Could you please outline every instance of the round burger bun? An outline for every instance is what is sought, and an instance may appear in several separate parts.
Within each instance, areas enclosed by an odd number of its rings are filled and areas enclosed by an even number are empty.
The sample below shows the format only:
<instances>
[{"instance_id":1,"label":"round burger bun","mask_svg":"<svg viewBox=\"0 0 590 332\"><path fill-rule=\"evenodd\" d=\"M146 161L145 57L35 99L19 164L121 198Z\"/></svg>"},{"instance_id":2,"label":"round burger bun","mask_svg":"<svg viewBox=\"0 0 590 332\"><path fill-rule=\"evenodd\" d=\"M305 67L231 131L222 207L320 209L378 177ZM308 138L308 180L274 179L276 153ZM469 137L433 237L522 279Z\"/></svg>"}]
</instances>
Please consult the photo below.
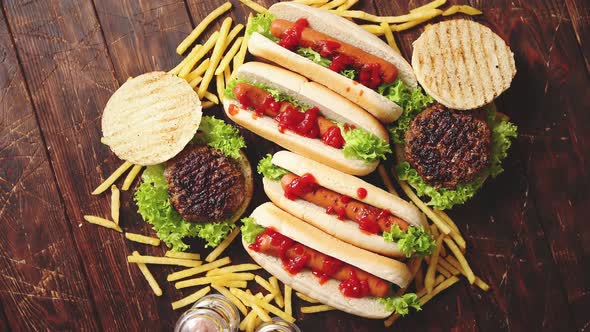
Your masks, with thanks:
<instances>
[{"instance_id":1,"label":"round burger bun","mask_svg":"<svg viewBox=\"0 0 590 332\"><path fill-rule=\"evenodd\" d=\"M389 143L389 135L381 123L362 109L328 89L314 82L310 82L302 76L278 67L258 62L251 62L243 65L235 72L233 77L255 83L262 83L293 97L305 104L318 107L322 115L333 121L344 122L364 129ZM289 130L280 133L277 121L267 116L256 116L254 112L241 107L236 100L224 98L224 108L227 116L240 125L271 141L285 148L301 154L347 173L357 175L366 175L372 172L378 166L378 161L368 163L364 161L344 157L343 150L332 147L323 143L320 139L304 137ZM229 112L230 105L236 105L238 112Z\"/></svg>"},{"instance_id":2,"label":"round burger bun","mask_svg":"<svg viewBox=\"0 0 590 332\"><path fill-rule=\"evenodd\" d=\"M276 63L299 73L325 86L357 104L385 123L390 123L396 120L402 113L401 107L373 90L299 55L280 46L276 43L258 33L253 33L249 39L248 50L254 55ZM288 20L293 22L300 18L306 18L310 24L310 28L352 45L392 63L398 69L398 77L407 85L412 88L417 86L415 75L409 63L399 54L378 38L352 22L323 10L292 2L281 2L270 7L268 11L278 18Z\"/></svg>"},{"instance_id":3,"label":"round burger bun","mask_svg":"<svg viewBox=\"0 0 590 332\"><path fill-rule=\"evenodd\" d=\"M152 165L161 163L170 159L180 152L193 137L201 121L202 111L201 103L196 93L186 81L174 75L163 72L150 72L128 80L111 96L104 110L102 118L102 142L110 147L119 158L137 165Z\"/></svg>"},{"instance_id":4,"label":"round burger bun","mask_svg":"<svg viewBox=\"0 0 590 332\"><path fill-rule=\"evenodd\" d=\"M240 206L233 215L229 218L229 222L232 223L236 222L243 214L247 208L253 196L253 177L251 165L247 157L242 150L240 153L240 158L236 160L239 165L241 170L244 177L245 184L244 199Z\"/></svg>"},{"instance_id":5,"label":"round burger bun","mask_svg":"<svg viewBox=\"0 0 590 332\"><path fill-rule=\"evenodd\" d=\"M476 109L491 102L509 87L516 72L514 55L507 44L496 34L487 27L476 22L461 19L440 22L425 30L413 45L412 65L415 71L418 80L426 92L440 103L451 109L462 110Z\"/></svg>"},{"instance_id":6,"label":"round burger bun","mask_svg":"<svg viewBox=\"0 0 590 332\"><path fill-rule=\"evenodd\" d=\"M329 167L304 157L288 151L279 151L272 156L272 163L293 173L300 176L306 173L312 174L320 186L350 197L367 204L380 209L387 209L394 215L406 221L411 225L421 227L428 227L426 217L416 206L406 201L356 177L333 169ZM357 197L357 189L364 188L367 192L366 197L362 198ZM307 219L316 218L310 215Z\"/></svg>"}]
</instances>

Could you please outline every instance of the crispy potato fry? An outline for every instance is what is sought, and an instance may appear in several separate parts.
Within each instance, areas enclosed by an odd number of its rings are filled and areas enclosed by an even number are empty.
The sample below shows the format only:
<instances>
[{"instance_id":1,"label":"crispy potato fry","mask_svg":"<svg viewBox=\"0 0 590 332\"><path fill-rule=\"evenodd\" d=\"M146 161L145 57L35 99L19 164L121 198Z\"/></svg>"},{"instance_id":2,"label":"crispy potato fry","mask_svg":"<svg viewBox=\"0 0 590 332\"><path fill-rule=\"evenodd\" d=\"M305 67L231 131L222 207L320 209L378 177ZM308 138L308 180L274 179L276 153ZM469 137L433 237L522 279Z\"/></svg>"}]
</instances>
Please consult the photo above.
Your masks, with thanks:
<instances>
[{"instance_id":1,"label":"crispy potato fry","mask_svg":"<svg viewBox=\"0 0 590 332\"><path fill-rule=\"evenodd\" d=\"M125 232L125 236L128 240L144 244L146 244L154 246L159 246L161 241L160 240L160 239L142 235L133 233Z\"/></svg>"},{"instance_id":2,"label":"crispy potato fry","mask_svg":"<svg viewBox=\"0 0 590 332\"><path fill-rule=\"evenodd\" d=\"M119 224L120 204L120 192L116 185L113 184L111 187L111 216L113 220L114 223L118 225Z\"/></svg>"},{"instance_id":3,"label":"crispy potato fry","mask_svg":"<svg viewBox=\"0 0 590 332\"><path fill-rule=\"evenodd\" d=\"M380 16L369 14L365 12L356 10L347 11L331 10L331 12L335 14L340 16L345 17L355 18L371 22L375 22L379 23L383 22L390 23L400 23L414 21L423 19L426 17L431 17L433 10L428 10L397 16ZM442 11L438 10L439 11L442 13Z\"/></svg>"},{"instance_id":4,"label":"crispy potato fry","mask_svg":"<svg viewBox=\"0 0 590 332\"><path fill-rule=\"evenodd\" d=\"M450 235L461 250L461 252L465 253L466 247L466 243L454 221L443 211L439 210L434 210L435 213L444 220L447 225L451 228L451 232Z\"/></svg>"},{"instance_id":5,"label":"crispy potato fry","mask_svg":"<svg viewBox=\"0 0 590 332\"><path fill-rule=\"evenodd\" d=\"M267 9L261 5L251 0L240 0L241 4L242 3L251 9L258 13L262 13L267 12Z\"/></svg>"},{"instance_id":6,"label":"crispy potato fry","mask_svg":"<svg viewBox=\"0 0 590 332\"><path fill-rule=\"evenodd\" d=\"M415 275L414 279L416 291L419 291L423 289L424 287L424 275L422 269L420 268Z\"/></svg>"},{"instance_id":7,"label":"crispy potato fry","mask_svg":"<svg viewBox=\"0 0 590 332\"><path fill-rule=\"evenodd\" d=\"M467 277L467 275L463 269L463 268L460 263L456 258L452 256L447 256L449 257L446 257L448 263L453 267L461 274ZM490 287L488 284L478 277L476 275L474 284L484 291L488 291Z\"/></svg>"},{"instance_id":8,"label":"crispy potato fry","mask_svg":"<svg viewBox=\"0 0 590 332\"><path fill-rule=\"evenodd\" d=\"M461 251L453 241L449 238L445 238L444 241L460 264L470 284L473 284L475 281L475 276L468 263Z\"/></svg>"},{"instance_id":9,"label":"crispy potato fry","mask_svg":"<svg viewBox=\"0 0 590 332\"><path fill-rule=\"evenodd\" d=\"M226 287L217 285L212 283L211 287L218 291L219 293L229 299L238 309L245 317L248 313L248 311L244 304L227 289Z\"/></svg>"},{"instance_id":10,"label":"crispy potato fry","mask_svg":"<svg viewBox=\"0 0 590 332\"><path fill-rule=\"evenodd\" d=\"M221 276L203 277L195 278L182 281L176 283L175 286L178 289L190 287L212 283L218 283L222 281L226 281L230 280L235 281L246 281L254 279L254 274L250 273L235 273L237 274L230 273L232 274L219 275Z\"/></svg>"},{"instance_id":11,"label":"crispy potato fry","mask_svg":"<svg viewBox=\"0 0 590 332\"><path fill-rule=\"evenodd\" d=\"M384 33L387 42L390 47L399 54L401 54L401 53L398 46L397 45L394 37L390 27L387 23L383 22L380 24Z\"/></svg>"},{"instance_id":12,"label":"crispy potato fry","mask_svg":"<svg viewBox=\"0 0 590 332\"><path fill-rule=\"evenodd\" d=\"M435 280L434 285L435 287L447 279L442 275L438 275ZM427 292L426 288L424 288L421 290L416 292L416 294L418 297L418 298L422 297L427 294Z\"/></svg>"},{"instance_id":13,"label":"crispy potato fry","mask_svg":"<svg viewBox=\"0 0 590 332\"><path fill-rule=\"evenodd\" d=\"M356 4L359 0L347 0L346 3L343 4L337 8L337 10L342 11L347 10Z\"/></svg>"},{"instance_id":14,"label":"crispy potato fry","mask_svg":"<svg viewBox=\"0 0 590 332\"><path fill-rule=\"evenodd\" d=\"M279 287L278 279L273 276L269 278L269 281L272 286L274 290L275 297L275 301L278 306L282 308L284 308L284 300L280 290L280 285Z\"/></svg>"},{"instance_id":15,"label":"crispy potato fry","mask_svg":"<svg viewBox=\"0 0 590 332\"><path fill-rule=\"evenodd\" d=\"M442 242L445 237L445 234L441 234L437 237L435 249L431 255L429 264L424 280L424 284L426 288L428 293L431 293L434 287L434 281L436 269L437 264L440 252L440 247L442 246Z\"/></svg>"},{"instance_id":16,"label":"crispy potato fry","mask_svg":"<svg viewBox=\"0 0 590 332\"><path fill-rule=\"evenodd\" d=\"M378 172L385 186L390 193L394 195L399 196L399 195L396 190L384 166L381 163L378 168Z\"/></svg>"},{"instance_id":17,"label":"crispy potato fry","mask_svg":"<svg viewBox=\"0 0 590 332\"><path fill-rule=\"evenodd\" d=\"M245 300L253 303L281 318L292 323L296 320L291 316L282 311L278 308L243 291L235 288L231 288L230 291L235 295Z\"/></svg>"},{"instance_id":18,"label":"crispy potato fry","mask_svg":"<svg viewBox=\"0 0 590 332\"><path fill-rule=\"evenodd\" d=\"M250 35L247 33L245 33L240 49L235 57L234 56L233 62L233 66L234 70L235 70L241 66L244 62L246 56L247 50L248 42ZM249 13L247 21L246 27L250 26L253 17L252 13ZM226 79L226 82L230 81Z\"/></svg>"},{"instance_id":19,"label":"crispy potato fry","mask_svg":"<svg viewBox=\"0 0 590 332\"><path fill-rule=\"evenodd\" d=\"M418 13L423 16L422 17L403 23L390 26L392 31L400 32L401 31L407 30L418 25L427 21L435 17L439 16L443 13L442 10L436 9L430 9Z\"/></svg>"},{"instance_id":20,"label":"crispy potato fry","mask_svg":"<svg viewBox=\"0 0 590 332\"><path fill-rule=\"evenodd\" d=\"M181 252L177 252L168 250L165 254L165 257L175 258L193 260L200 260L200 254L196 253Z\"/></svg>"},{"instance_id":21,"label":"crispy potato fry","mask_svg":"<svg viewBox=\"0 0 590 332\"><path fill-rule=\"evenodd\" d=\"M133 167L126 177L122 186L121 190L126 191L130 188L133 182L143 167L144 166L138 165L134 165Z\"/></svg>"},{"instance_id":22,"label":"crispy potato fry","mask_svg":"<svg viewBox=\"0 0 590 332\"><path fill-rule=\"evenodd\" d=\"M433 211L440 217L444 220L449 227L454 230L458 233L460 233L460 232L456 224L448 215L448 214L441 210L434 209Z\"/></svg>"},{"instance_id":23,"label":"crispy potato fry","mask_svg":"<svg viewBox=\"0 0 590 332\"><path fill-rule=\"evenodd\" d=\"M330 0L294 0L293 2L299 3L311 6L320 6L325 4Z\"/></svg>"},{"instance_id":24,"label":"crispy potato fry","mask_svg":"<svg viewBox=\"0 0 590 332\"><path fill-rule=\"evenodd\" d=\"M201 63L192 71L185 77L186 80L190 82L195 79L202 76L204 74L208 67L210 63L210 58L206 58L205 60L201 61Z\"/></svg>"},{"instance_id":25,"label":"crispy potato fry","mask_svg":"<svg viewBox=\"0 0 590 332\"><path fill-rule=\"evenodd\" d=\"M122 232L122 230L118 225L111 221L100 217L89 215L84 215L84 219L88 222L97 225L115 230L119 232Z\"/></svg>"},{"instance_id":26,"label":"crispy potato fry","mask_svg":"<svg viewBox=\"0 0 590 332\"><path fill-rule=\"evenodd\" d=\"M156 296L160 296L163 294L162 290L153 276L146 265L141 263L138 263L137 265L147 281L148 281L149 286L151 287L153 291ZM138 256L140 255L137 251L133 251L133 256Z\"/></svg>"},{"instance_id":27,"label":"crispy potato fry","mask_svg":"<svg viewBox=\"0 0 590 332\"><path fill-rule=\"evenodd\" d=\"M94 190L91 194L93 195L97 195L102 193L108 189L126 170L130 168L133 164L127 161L125 161L122 165L117 168L109 177Z\"/></svg>"},{"instance_id":28,"label":"crispy potato fry","mask_svg":"<svg viewBox=\"0 0 590 332\"><path fill-rule=\"evenodd\" d=\"M434 288L432 292L428 293L419 299L419 301L422 306L425 304L435 296L444 290L448 288L460 280L457 277L453 276L448 279L445 280Z\"/></svg>"},{"instance_id":29,"label":"crispy potato fry","mask_svg":"<svg viewBox=\"0 0 590 332\"><path fill-rule=\"evenodd\" d=\"M224 71L224 80L225 82L229 82L231 79L231 73L230 66L227 66Z\"/></svg>"},{"instance_id":30,"label":"crispy potato fry","mask_svg":"<svg viewBox=\"0 0 590 332\"><path fill-rule=\"evenodd\" d=\"M284 301L285 305L284 309L286 314L291 315L292 315L292 289L289 285L285 284L284 287Z\"/></svg>"},{"instance_id":31,"label":"crispy potato fry","mask_svg":"<svg viewBox=\"0 0 590 332\"><path fill-rule=\"evenodd\" d=\"M166 281L175 281L189 277L201 273L223 266L231 263L230 257L225 257L216 261L198 266L193 268L187 269L169 274Z\"/></svg>"},{"instance_id":32,"label":"crispy potato fry","mask_svg":"<svg viewBox=\"0 0 590 332\"><path fill-rule=\"evenodd\" d=\"M219 100L217 96L214 94L208 91L205 91L204 96L204 98L208 100L217 105L218 103L219 105Z\"/></svg>"},{"instance_id":33,"label":"crispy potato fry","mask_svg":"<svg viewBox=\"0 0 590 332\"><path fill-rule=\"evenodd\" d=\"M360 27L374 35L380 36L384 35L384 30L381 25L370 24L366 24L364 25L360 25ZM390 25L387 25L387 29L390 29L389 26Z\"/></svg>"},{"instance_id":34,"label":"crispy potato fry","mask_svg":"<svg viewBox=\"0 0 590 332\"><path fill-rule=\"evenodd\" d=\"M410 10L410 13L414 13L423 11L431 9L435 9L445 4L446 2L446 0L435 0L416 8Z\"/></svg>"},{"instance_id":35,"label":"crispy potato fry","mask_svg":"<svg viewBox=\"0 0 590 332\"><path fill-rule=\"evenodd\" d=\"M189 84L194 90L202 80L203 78L199 76L200 77L197 77L189 82Z\"/></svg>"},{"instance_id":36,"label":"crispy potato fry","mask_svg":"<svg viewBox=\"0 0 590 332\"><path fill-rule=\"evenodd\" d=\"M458 13L462 13L473 16L482 14L482 11L479 10L473 7L466 5L455 5L450 7L442 13L442 16L447 16L452 15Z\"/></svg>"},{"instance_id":37,"label":"crispy potato fry","mask_svg":"<svg viewBox=\"0 0 590 332\"><path fill-rule=\"evenodd\" d=\"M190 45L203 33L210 23L211 23L217 18L229 10L232 6L231 2L227 2L222 5L214 10L205 17L195 28L178 46L176 50L177 54L183 54Z\"/></svg>"},{"instance_id":38,"label":"crispy potato fry","mask_svg":"<svg viewBox=\"0 0 590 332\"><path fill-rule=\"evenodd\" d=\"M233 241L239 233L241 228L237 227L208 255L205 259L208 263L213 261L219 257L223 252Z\"/></svg>"},{"instance_id":39,"label":"crispy potato fry","mask_svg":"<svg viewBox=\"0 0 590 332\"><path fill-rule=\"evenodd\" d=\"M224 56L220 63L215 72L215 75L219 75L223 74L223 72L229 65L231 60L232 60L239 50L243 41L243 37L239 37L234 43Z\"/></svg>"},{"instance_id":40,"label":"crispy potato fry","mask_svg":"<svg viewBox=\"0 0 590 332\"><path fill-rule=\"evenodd\" d=\"M178 74L178 78L179 77L187 79L186 78L198 61L199 61L213 48L219 43L220 36L220 32L215 31L209 38L202 47L198 48L199 49L195 53L191 52L187 57L187 61Z\"/></svg>"},{"instance_id":41,"label":"crispy potato fry","mask_svg":"<svg viewBox=\"0 0 590 332\"><path fill-rule=\"evenodd\" d=\"M160 265L172 265L189 267L193 267L198 266L202 264L202 262L189 260L172 258L165 257L149 256L145 256L141 255L139 256L128 256L128 262L131 263L155 264Z\"/></svg>"},{"instance_id":42,"label":"crispy potato fry","mask_svg":"<svg viewBox=\"0 0 590 332\"><path fill-rule=\"evenodd\" d=\"M296 292L296 296L305 301L313 304L317 303L321 303L319 301L312 298L302 293Z\"/></svg>"},{"instance_id":43,"label":"crispy potato fry","mask_svg":"<svg viewBox=\"0 0 590 332\"><path fill-rule=\"evenodd\" d=\"M272 285L267 281L263 278L258 275L256 275L254 279L254 281L269 292L274 294L274 289Z\"/></svg>"},{"instance_id":44,"label":"crispy potato fry","mask_svg":"<svg viewBox=\"0 0 590 332\"><path fill-rule=\"evenodd\" d=\"M255 321L256 316L257 317L255 312L254 311L250 311L247 316L243 319L239 326L239 329L243 331L244 330L246 329L248 323L251 319ZM263 301L269 303L273 300L272 294L268 294L267 297L263 298ZM244 304L248 303L247 301L240 299ZM231 293L231 288L230 291Z\"/></svg>"},{"instance_id":45,"label":"crispy potato fry","mask_svg":"<svg viewBox=\"0 0 590 332\"><path fill-rule=\"evenodd\" d=\"M223 267L223 268L214 269L207 272L206 276L212 276L219 275L236 272L250 271L262 269L259 265L255 264L248 263L244 264L241 264Z\"/></svg>"},{"instance_id":46,"label":"crispy potato fry","mask_svg":"<svg viewBox=\"0 0 590 332\"><path fill-rule=\"evenodd\" d=\"M438 229L436 225L432 224L430 227L431 234L436 238L438 238L440 234ZM440 256L447 256L446 249L446 248L444 245L440 247Z\"/></svg>"},{"instance_id":47,"label":"crispy potato fry","mask_svg":"<svg viewBox=\"0 0 590 332\"><path fill-rule=\"evenodd\" d=\"M269 322L272 320L268 314L267 311L263 310L260 306L255 303L249 303L249 304L252 309L260 319L264 322Z\"/></svg>"},{"instance_id":48,"label":"crispy potato fry","mask_svg":"<svg viewBox=\"0 0 590 332\"><path fill-rule=\"evenodd\" d=\"M207 69L203 77L203 80L197 92L200 98L202 98L207 90L210 83L213 77L214 72L220 61L225 48L226 39L227 39L230 27L232 23L232 19L228 16L223 22L219 32L219 37L213 49L212 54L210 58L210 65Z\"/></svg>"},{"instance_id":49,"label":"crispy potato fry","mask_svg":"<svg viewBox=\"0 0 590 332\"><path fill-rule=\"evenodd\" d=\"M216 85L217 95L219 99L219 100L223 102L224 93L225 87L224 78L224 74L222 73L218 75L216 75Z\"/></svg>"},{"instance_id":50,"label":"crispy potato fry","mask_svg":"<svg viewBox=\"0 0 590 332\"><path fill-rule=\"evenodd\" d=\"M202 107L203 109L207 109L212 107L216 105L216 104L210 101L207 101L202 103Z\"/></svg>"},{"instance_id":51,"label":"crispy potato fry","mask_svg":"<svg viewBox=\"0 0 590 332\"><path fill-rule=\"evenodd\" d=\"M197 301L201 298L209 293L211 289L212 288L208 286L180 300L173 302L172 301L172 306L173 310L175 310L192 304Z\"/></svg>"},{"instance_id":52,"label":"crispy potato fry","mask_svg":"<svg viewBox=\"0 0 590 332\"><path fill-rule=\"evenodd\" d=\"M213 282L212 285L217 285L226 287L237 288L246 288L247 286L247 281L239 280L240 281L232 280L220 280L222 281Z\"/></svg>"},{"instance_id":53,"label":"crispy potato fry","mask_svg":"<svg viewBox=\"0 0 590 332\"><path fill-rule=\"evenodd\" d=\"M317 313L321 312L330 311L336 310L336 309L328 305L319 305L315 306L301 307L301 312L306 314Z\"/></svg>"},{"instance_id":54,"label":"crispy potato fry","mask_svg":"<svg viewBox=\"0 0 590 332\"><path fill-rule=\"evenodd\" d=\"M225 42L224 49L224 50L227 49L236 36L239 34L244 27L244 25L240 23L236 25L235 25L228 34L228 35Z\"/></svg>"},{"instance_id":55,"label":"crispy potato fry","mask_svg":"<svg viewBox=\"0 0 590 332\"><path fill-rule=\"evenodd\" d=\"M441 262L440 258L438 262L437 261L436 271L443 275L446 278L448 278L452 276L452 274L440 264L440 260Z\"/></svg>"},{"instance_id":56,"label":"crispy potato fry","mask_svg":"<svg viewBox=\"0 0 590 332\"><path fill-rule=\"evenodd\" d=\"M447 257L441 257L441 258L438 263L440 265L443 267L453 275L458 275L462 273L450 263L447 261Z\"/></svg>"},{"instance_id":57,"label":"crispy potato fry","mask_svg":"<svg viewBox=\"0 0 590 332\"><path fill-rule=\"evenodd\" d=\"M346 3L346 0L333 0L319 7L321 9L329 10L340 6Z\"/></svg>"}]
</instances>

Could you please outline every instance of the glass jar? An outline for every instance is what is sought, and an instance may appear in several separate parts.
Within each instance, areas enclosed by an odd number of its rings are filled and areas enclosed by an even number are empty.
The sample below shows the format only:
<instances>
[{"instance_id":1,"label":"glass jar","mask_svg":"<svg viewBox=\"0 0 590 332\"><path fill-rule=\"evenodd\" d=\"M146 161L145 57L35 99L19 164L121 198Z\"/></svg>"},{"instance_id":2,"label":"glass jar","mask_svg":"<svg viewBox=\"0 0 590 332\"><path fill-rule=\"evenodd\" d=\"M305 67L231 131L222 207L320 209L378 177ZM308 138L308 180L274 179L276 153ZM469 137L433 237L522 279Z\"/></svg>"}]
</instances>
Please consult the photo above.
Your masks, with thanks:
<instances>
[{"instance_id":1,"label":"glass jar","mask_svg":"<svg viewBox=\"0 0 590 332\"><path fill-rule=\"evenodd\" d=\"M238 327L240 322L240 317L239 312L235 305L229 301L226 297L218 294L212 294L203 297L193 304L194 305L180 317L175 327L174 332L233 332L238 331Z\"/></svg>"},{"instance_id":2,"label":"glass jar","mask_svg":"<svg viewBox=\"0 0 590 332\"><path fill-rule=\"evenodd\" d=\"M301 330L294 324L286 321L278 317L273 317L271 322L266 322L259 325L255 332L301 332Z\"/></svg>"}]
</instances>

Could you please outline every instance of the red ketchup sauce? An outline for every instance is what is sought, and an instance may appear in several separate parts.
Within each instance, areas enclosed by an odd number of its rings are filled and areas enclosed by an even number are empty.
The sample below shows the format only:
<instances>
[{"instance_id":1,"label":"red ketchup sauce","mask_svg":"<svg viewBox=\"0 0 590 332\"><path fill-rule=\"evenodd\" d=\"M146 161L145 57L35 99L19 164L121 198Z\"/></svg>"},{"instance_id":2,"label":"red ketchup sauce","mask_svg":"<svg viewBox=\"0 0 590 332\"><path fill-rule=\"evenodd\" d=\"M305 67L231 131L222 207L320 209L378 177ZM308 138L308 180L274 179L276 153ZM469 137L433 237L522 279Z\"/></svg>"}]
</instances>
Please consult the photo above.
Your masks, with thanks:
<instances>
[{"instance_id":1,"label":"red ketchup sauce","mask_svg":"<svg viewBox=\"0 0 590 332\"><path fill-rule=\"evenodd\" d=\"M359 82L364 85L372 89L376 88L382 83L380 66L374 63L372 64L368 64L364 65L360 68L359 77Z\"/></svg>"},{"instance_id":2,"label":"red ketchup sauce","mask_svg":"<svg viewBox=\"0 0 590 332\"><path fill-rule=\"evenodd\" d=\"M328 129L321 138L322 142L327 145L331 146L335 148L340 149L345 145L345 141L342 135L339 127L335 126L333 126Z\"/></svg>"},{"instance_id":3,"label":"red ketchup sauce","mask_svg":"<svg viewBox=\"0 0 590 332\"><path fill-rule=\"evenodd\" d=\"M287 185L284 191L284 196L293 201L299 197L311 192L315 191L319 186L316 180L312 174L306 173L300 177L296 178Z\"/></svg>"},{"instance_id":4,"label":"red ketchup sauce","mask_svg":"<svg viewBox=\"0 0 590 332\"><path fill-rule=\"evenodd\" d=\"M373 211L363 211L365 212L360 218L358 221L359 225L359 228L363 231L373 234L378 234L382 231L377 221L378 219L378 215Z\"/></svg>"},{"instance_id":5,"label":"red ketchup sauce","mask_svg":"<svg viewBox=\"0 0 590 332\"><path fill-rule=\"evenodd\" d=\"M353 58L343 54L338 54L332 58L332 61L328 68L332 70L332 71L339 72L343 70L347 69L348 66L353 64L354 63L354 59Z\"/></svg>"},{"instance_id":6,"label":"red ketchup sauce","mask_svg":"<svg viewBox=\"0 0 590 332\"><path fill-rule=\"evenodd\" d=\"M367 280L359 280L355 274L352 270L348 279L340 283L339 288L342 294L349 297L358 298L367 297L370 293L370 291Z\"/></svg>"},{"instance_id":7,"label":"red ketchup sauce","mask_svg":"<svg viewBox=\"0 0 590 332\"><path fill-rule=\"evenodd\" d=\"M367 194L367 190L364 188L361 187L357 189L357 196L359 199L363 199L366 198Z\"/></svg>"},{"instance_id":8,"label":"red ketchup sauce","mask_svg":"<svg viewBox=\"0 0 590 332\"><path fill-rule=\"evenodd\" d=\"M340 48L341 44L333 41L327 40L323 40L316 43L315 47L320 54L321 56L326 57L333 56L338 48Z\"/></svg>"},{"instance_id":9,"label":"red ketchup sauce","mask_svg":"<svg viewBox=\"0 0 590 332\"><path fill-rule=\"evenodd\" d=\"M301 34L304 29L309 26L309 22L304 18L301 18L296 21L292 27L285 31L284 35L283 35L278 44L281 46L290 50L293 50L300 45L301 41Z\"/></svg>"},{"instance_id":10,"label":"red ketchup sauce","mask_svg":"<svg viewBox=\"0 0 590 332\"><path fill-rule=\"evenodd\" d=\"M280 103L275 100L271 95L268 95L264 100L262 104L257 108L255 109L254 110L257 116L262 116L267 112L274 114L279 113L280 107L281 107Z\"/></svg>"},{"instance_id":11,"label":"red ketchup sauce","mask_svg":"<svg viewBox=\"0 0 590 332\"><path fill-rule=\"evenodd\" d=\"M233 116L235 116L237 113L238 115L239 109L236 105L232 104L229 107L229 114Z\"/></svg>"},{"instance_id":12,"label":"red ketchup sauce","mask_svg":"<svg viewBox=\"0 0 590 332\"><path fill-rule=\"evenodd\" d=\"M283 133L285 129L289 129L302 136L313 138L319 137L319 127L317 122L319 111L320 110L316 107L309 109L303 113L292 107L287 107L284 111L278 114L275 119L279 124L279 131Z\"/></svg>"}]
</instances>

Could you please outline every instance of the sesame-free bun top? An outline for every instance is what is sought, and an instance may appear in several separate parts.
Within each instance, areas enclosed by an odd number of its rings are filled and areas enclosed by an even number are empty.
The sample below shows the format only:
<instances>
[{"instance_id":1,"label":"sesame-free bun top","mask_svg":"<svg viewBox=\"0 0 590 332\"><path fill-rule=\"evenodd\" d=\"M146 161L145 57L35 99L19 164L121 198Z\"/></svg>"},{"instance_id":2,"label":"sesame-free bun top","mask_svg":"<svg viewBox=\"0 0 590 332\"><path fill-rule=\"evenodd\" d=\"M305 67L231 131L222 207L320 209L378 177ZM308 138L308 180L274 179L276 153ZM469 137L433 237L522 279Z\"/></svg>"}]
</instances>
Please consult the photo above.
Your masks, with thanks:
<instances>
[{"instance_id":1,"label":"sesame-free bun top","mask_svg":"<svg viewBox=\"0 0 590 332\"><path fill-rule=\"evenodd\" d=\"M104 110L102 118L102 142L110 147L117 156L122 159L138 165L152 165L161 163L170 159L180 152L193 137L197 130L201 121L202 111L201 103L197 95L186 81L174 75L163 72L149 72L128 80L111 96Z\"/></svg>"},{"instance_id":2,"label":"sesame-free bun top","mask_svg":"<svg viewBox=\"0 0 590 332\"><path fill-rule=\"evenodd\" d=\"M461 19L440 22L426 29L413 45L412 65L416 74L418 81L427 93L441 103L451 109L466 110L479 108L491 102L509 87L516 72L514 56L508 45L496 34L487 27L472 21Z\"/></svg>"}]
</instances>

